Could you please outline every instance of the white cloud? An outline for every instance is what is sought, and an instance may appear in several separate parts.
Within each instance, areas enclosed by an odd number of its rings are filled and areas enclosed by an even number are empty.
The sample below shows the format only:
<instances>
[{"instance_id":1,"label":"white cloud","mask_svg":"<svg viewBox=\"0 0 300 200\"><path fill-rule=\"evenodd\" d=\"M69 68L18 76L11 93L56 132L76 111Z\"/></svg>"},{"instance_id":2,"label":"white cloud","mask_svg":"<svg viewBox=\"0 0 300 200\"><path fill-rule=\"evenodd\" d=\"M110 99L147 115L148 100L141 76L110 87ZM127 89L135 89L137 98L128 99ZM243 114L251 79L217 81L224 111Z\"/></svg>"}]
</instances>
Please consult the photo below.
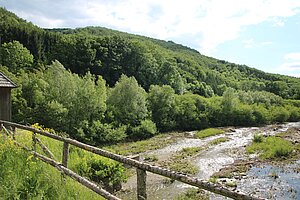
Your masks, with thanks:
<instances>
[{"instance_id":1,"label":"white cloud","mask_svg":"<svg viewBox=\"0 0 300 200\"><path fill-rule=\"evenodd\" d=\"M263 47L268 45L272 45L274 43L270 41L259 42L255 41L252 37L251 39L243 40L242 42L245 48L250 48L259 47Z\"/></svg>"},{"instance_id":2,"label":"white cloud","mask_svg":"<svg viewBox=\"0 0 300 200\"><path fill-rule=\"evenodd\" d=\"M300 77L300 52L296 52L292 53L289 53L284 56L284 59L287 61L277 68L277 71L282 73L283 72L287 74L289 74L296 77Z\"/></svg>"},{"instance_id":3,"label":"white cloud","mask_svg":"<svg viewBox=\"0 0 300 200\"><path fill-rule=\"evenodd\" d=\"M154 0L145 0L145 1L131 0L113 3L108 5L96 1L92 1L89 8L85 11L87 15L96 24L103 23L121 28L121 29L162 39L174 38L177 39L186 35L190 35L195 42L198 41L196 45L201 52L209 55L213 53L217 46L225 42L238 38L241 29L245 26L258 24L272 19L277 26L284 26L283 18L294 15L299 11L295 8L300 8L300 1L290 0L268 0L264 1L258 0L242 0L238 1L234 0L200 0L196 1L192 0L178 1L164 0L166 1ZM159 13L155 13L155 9L151 10L153 8L159 8Z\"/></svg>"},{"instance_id":4,"label":"white cloud","mask_svg":"<svg viewBox=\"0 0 300 200\"><path fill-rule=\"evenodd\" d=\"M273 25L271 26L276 27L283 27L285 24L284 20L277 17L274 17L273 20Z\"/></svg>"},{"instance_id":5,"label":"white cloud","mask_svg":"<svg viewBox=\"0 0 300 200\"><path fill-rule=\"evenodd\" d=\"M292 16L299 12L300 4L300 0L238 0L187 0L183 1L173 0L145 0L141 1L137 0L78 0L74 1L68 0L63 1L53 0L45 0L41 1L35 0L30 1L24 0L12 0L8 1L0 0L4 4L15 4L18 9L13 10L18 13L24 4L32 15L29 15L29 20L43 27L74 27L92 25L104 26L148 36L167 40L171 39L177 42L181 42L183 37L189 37L189 39L195 42L193 46L203 53L208 55L212 55L218 46L227 41L233 40L238 38L240 33L245 26L254 25L267 21L272 22L278 26L284 26L284 18ZM44 8L38 15L31 10ZM251 47L250 43L245 45Z\"/></svg>"},{"instance_id":6,"label":"white cloud","mask_svg":"<svg viewBox=\"0 0 300 200\"><path fill-rule=\"evenodd\" d=\"M279 71L293 71L300 70L300 61L296 62L291 62L285 63L280 66Z\"/></svg>"},{"instance_id":7,"label":"white cloud","mask_svg":"<svg viewBox=\"0 0 300 200\"><path fill-rule=\"evenodd\" d=\"M285 55L284 58L284 59L289 60L296 60L300 61L300 52L296 52L294 53L290 53Z\"/></svg>"}]
</instances>

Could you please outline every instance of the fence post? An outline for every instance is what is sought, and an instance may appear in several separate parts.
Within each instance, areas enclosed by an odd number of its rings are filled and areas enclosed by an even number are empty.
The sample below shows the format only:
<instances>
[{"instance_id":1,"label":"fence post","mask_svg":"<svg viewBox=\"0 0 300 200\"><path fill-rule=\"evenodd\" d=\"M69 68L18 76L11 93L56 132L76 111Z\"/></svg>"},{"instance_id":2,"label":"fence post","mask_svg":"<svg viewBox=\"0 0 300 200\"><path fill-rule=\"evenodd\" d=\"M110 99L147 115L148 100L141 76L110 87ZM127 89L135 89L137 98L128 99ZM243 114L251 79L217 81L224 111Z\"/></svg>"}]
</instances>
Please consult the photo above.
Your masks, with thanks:
<instances>
[{"instance_id":1,"label":"fence post","mask_svg":"<svg viewBox=\"0 0 300 200\"><path fill-rule=\"evenodd\" d=\"M69 143L65 141L64 140L63 150L62 163L64 167L68 168L68 161L69 147Z\"/></svg>"},{"instance_id":2,"label":"fence post","mask_svg":"<svg viewBox=\"0 0 300 200\"><path fill-rule=\"evenodd\" d=\"M36 134L37 133L33 132L32 137L33 144L32 149L32 151L36 152Z\"/></svg>"},{"instance_id":3,"label":"fence post","mask_svg":"<svg viewBox=\"0 0 300 200\"><path fill-rule=\"evenodd\" d=\"M146 171L138 168L136 169L137 173L137 199L140 200L145 200L147 199L146 186L146 175L147 177Z\"/></svg>"},{"instance_id":4,"label":"fence post","mask_svg":"<svg viewBox=\"0 0 300 200\"><path fill-rule=\"evenodd\" d=\"M12 127L12 131L13 137L12 135L14 141L15 140L16 140L15 136L16 132L16 127L14 126Z\"/></svg>"}]
</instances>

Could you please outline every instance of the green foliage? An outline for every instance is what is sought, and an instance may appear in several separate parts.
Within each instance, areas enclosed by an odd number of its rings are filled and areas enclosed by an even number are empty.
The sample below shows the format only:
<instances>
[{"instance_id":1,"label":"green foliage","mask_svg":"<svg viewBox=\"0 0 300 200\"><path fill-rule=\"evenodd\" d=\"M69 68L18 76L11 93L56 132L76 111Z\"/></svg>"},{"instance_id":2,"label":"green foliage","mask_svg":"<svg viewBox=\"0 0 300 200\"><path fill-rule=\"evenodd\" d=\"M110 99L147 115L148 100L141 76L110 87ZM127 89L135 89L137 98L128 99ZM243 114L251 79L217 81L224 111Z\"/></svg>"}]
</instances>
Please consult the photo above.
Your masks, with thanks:
<instances>
[{"instance_id":1,"label":"green foliage","mask_svg":"<svg viewBox=\"0 0 300 200\"><path fill-rule=\"evenodd\" d=\"M263 135L257 134L255 134L253 140L254 143L259 143L263 142Z\"/></svg>"},{"instance_id":2,"label":"green foliage","mask_svg":"<svg viewBox=\"0 0 300 200\"><path fill-rule=\"evenodd\" d=\"M143 139L151 137L153 137L157 132L156 124L150 120L146 119L147 120L143 120L140 125L132 128L132 133L130 135L131 138L140 140Z\"/></svg>"},{"instance_id":3,"label":"green foliage","mask_svg":"<svg viewBox=\"0 0 300 200\"><path fill-rule=\"evenodd\" d=\"M177 159L183 159L193 156L197 154L203 150L201 147L186 147L188 148L184 148L179 152L175 155L176 160Z\"/></svg>"},{"instance_id":4,"label":"green foliage","mask_svg":"<svg viewBox=\"0 0 300 200\"><path fill-rule=\"evenodd\" d=\"M211 145L217 145L221 143L226 142L230 140L228 137L220 137L222 138L218 138L213 140L208 143Z\"/></svg>"},{"instance_id":5,"label":"green foliage","mask_svg":"<svg viewBox=\"0 0 300 200\"><path fill-rule=\"evenodd\" d=\"M86 156L82 158L82 162L78 163L75 167L76 171L78 171L80 175L81 175L88 178L93 181L99 183L104 186L105 189L111 192L116 191L121 189L121 182L125 182L126 178L124 174L125 169L121 163L112 160L107 158L102 157L95 155L93 155L88 157Z\"/></svg>"},{"instance_id":6,"label":"green foliage","mask_svg":"<svg viewBox=\"0 0 300 200\"><path fill-rule=\"evenodd\" d=\"M156 155L145 155L144 157L144 161L149 162L153 162L158 161L158 159Z\"/></svg>"},{"instance_id":7,"label":"green foliage","mask_svg":"<svg viewBox=\"0 0 300 200\"><path fill-rule=\"evenodd\" d=\"M191 175L198 173L199 170L198 167L191 163L189 159L199 153L203 150L201 147L191 147L187 148L184 148L180 151L175 153L170 159L163 163L164 166L171 169L172 170L188 174L193 174Z\"/></svg>"},{"instance_id":8,"label":"green foliage","mask_svg":"<svg viewBox=\"0 0 300 200\"><path fill-rule=\"evenodd\" d=\"M146 105L146 93L143 88L140 87L134 77L127 78L124 74L116 84L114 88L112 88L110 92L107 100L108 112L112 112L112 120L114 123L135 126L141 123L148 115L148 111Z\"/></svg>"},{"instance_id":9,"label":"green foliage","mask_svg":"<svg viewBox=\"0 0 300 200\"><path fill-rule=\"evenodd\" d=\"M188 191L176 198L176 200L208 200L210 199L208 194L205 193L204 190L194 189L189 189Z\"/></svg>"},{"instance_id":10,"label":"green foliage","mask_svg":"<svg viewBox=\"0 0 300 200\"><path fill-rule=\"evenodd\" d=\"M156 124L159 131L168 131L173 130L176 124L175 121L175 93L173 89L169 86L166 85L162 86L155 85L150 87L149 93L147 98L149 107L151 112L152 112L152 118L153 120Z\"/></svg>"},{"instance_id":11,"label":"green foliage","mask_svg":"<svg viewBox=\"0 0 300 200\"><path fill-rule=\"evenodd\" d=\"M256 142L252 143L252 145L246 148L248 153L260 152L260 157L264 159L275 158L286 158L292 153L293 149L291 142L285 140L281 138L273 136L271 136L266 138L260 142Z\"/></svg>"},{"instance_id":12,"label":"green foliage","mask_svg":"<svg viewBox=\"0 0 300 200\"><path fill-rule=\"evenodd\" d=\"M31 55L30 51L19 42L17 41L12 41L14 42L4 43L0 49L0 64L7 66L10 71L16 73L22 69L29 69L32 67L33 63L33 55Z\"/></svg>"},{"instance_id":13,"label":"green foliage","mask_svg":"<svg viewBox=\"0 0 300 200\"><path fill-rule=\"evenodd\" d=\"M145 140L133 142L120 143L118 144L105 147L106 150L112 151L119 154L127 156L128 155L133 155L148 151L154 150L165 147L166 146L176 141L176 139L172 133L168 133L170 134L161 134Z\"/></svg>"},{"instance_id":14,"label":"green foliage","mask_svg":"<svg viewBox=\"0 0 300 200\"><path fill-rule=\"evenodd\" d=\"M198 95L190 94L186 94L182 95L176 95L176 106L173 108L176 112L176 116L175 114L176 119L177 129L180 130L189 130L202 129L208 127L209 123L207 114L208 112L208 103L206 99Z\"/></svg>"},{"instance_id":15,"label":"green foliage","mask_svg":"<svg viewBox=\"0 0 300 200\"><path fill-rule=\"evenodd\" d=\"M97 145L101 145L105 144L106 145L122 141L127 137L126 130L126 126L114 127L112 124L102 123L98 119L97 121L93 121L90 125L88 121L85 121L81 122L80 127L78 130L78 134L80 137L81 141L83 141L90 144Z\"/></svg>"},{"instance_id":16,"label":"green foliage","mask_svg":"<svg viewBox=\"0 0 300 200\"><path fill-rule=\"evenodd\" d=\"M172 170L186 174L194 175L198 173L199 172L199 168L196 166L187 161L179 160L175 160L169 164L168 165L167 167Z\"/></svg>"},{"instance_id":17,"label":"green foliage","mask_svg":"<svg viewBox=\"0 0 300 200\"><path fill-rule=\"evenodd\" d=\"M290 115L290 114L286 108L284 107L273 107L275 106L271 107L272 119L272 121L281 123L287 121L289 119Z\"/></svg>"},{"instance_id":18,"label":"green foliage","mask_svg":"<svg viewBox=\"0 0 300 200\"><path fill-rule=\"evenodd\" d=\"M194 93L207 97L211 97L215 94L222 95L227 88L233 88L237 90L242 90L246 92L259 91L273 93L283 98L294 99L300 99L300 86L299 79L291 77L266 73L259 70L242 65L235 64L202 55L195 50L175 43L171 41L164 41L130 34L99 27L91 27L72 29L59 29L45 30L23 20L3 8L0 8L0 35L3 42L8 43L15 40L18 41L33 54L35 62L34 68L40 68L42 64L47 64L56 59L60 61L66 68L77 74L84 75L89 71L93 74L102 76L111 87L118 81L122 74L124 74L130 77L134 76L138 82L147 90L153 85L169 85L174 89L177 94L181 94L187 90ZM269 97L265 96L266 104Z\"/></svg>"},{"instance_id":19,"label":"green foliage","mask_svg":"<svg viewBox=\"0 0 300 200\"><path fill-rule=\"evenodd\" d=\"M22 73L19 79L22 87L18 88L17 95L13 97L13 106L14 120L25 123L30 123L32 124L36 122L55 129L61 131L69 133L75 138L82 139L83 135L79 135L78 131L85 120L90 122L103 119L106 108L106 92L105 81L99 76L95 81L95 77L88 73L82 78L64 69L62 65L57 60L43 72L33 73Z\"/></svg>"},{"instance_id":20,"label":"green foliage","mask_svg":"<svg viewBox=\"0 0 300 200\"><path fill-rule=\"evenodd\" d=\"M18 200L29 199L68 199L99 199L99 195L92 192L88 189L68 177L65 180L61 179L61 173L56 169L51 166L33 158L34 157L23 150L15 146L12 141L1 137L0 141L0 198L5 200L14 199Z\"/></svg>"},{"instance_id":21,"label":"green foliage","mask_svg":"<svg viewBox=\"0 0 300 200\"><path fill-rule=\"evenodd\" d=\"M296 121L300 120L299 101L290 99L300 99L300 84L299 79L286 76L270 74L242 65L237 65L205 56L192 49L173 43L129 34L98 27L92 27L73 29L63 29L45 30L26 22L7 10L0 8L0 34L3 44L1 52L11 52L6 56L0 56L4 59L15 56L19 57L5 64L8 68L1 66L1 70L16 82L19 87L13 90L12 102L13 108L13 121L32 124L36 122L68 134L72 137L91 144L100 145L117 142L127 139L140 139L150 137L156 133L156 129L161 132L177 130L197 130L209 127L231 126L251 126L271 123L275 122ZM13 49L16 53L8 51Z\"/></svg>"},{"instance_id":22,"label":"green foliage","mask_svg":"<svg viewBox=\"0 0 300 200\"><path fill-rule=\"evenodd\" d=\"M224 133L224 131L219 129L213 128L209 128L207 129L206 129L199 131L195 134L195 137L200 139L203 138L212 136L222 134Z\"/></svg>"}]
</instances>

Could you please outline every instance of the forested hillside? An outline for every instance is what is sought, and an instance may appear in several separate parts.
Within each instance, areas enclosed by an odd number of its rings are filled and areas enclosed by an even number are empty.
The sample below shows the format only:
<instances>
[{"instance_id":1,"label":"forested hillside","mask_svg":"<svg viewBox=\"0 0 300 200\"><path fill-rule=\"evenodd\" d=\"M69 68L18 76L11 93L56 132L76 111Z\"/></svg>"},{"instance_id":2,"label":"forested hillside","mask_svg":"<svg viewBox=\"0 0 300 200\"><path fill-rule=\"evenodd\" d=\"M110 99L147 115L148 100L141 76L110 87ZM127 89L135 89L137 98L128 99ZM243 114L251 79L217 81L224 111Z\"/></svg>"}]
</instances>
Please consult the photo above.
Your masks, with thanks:
<instances>
[{"instance_id":1,"label":"forested hillside","mask_svg":"<svg viewBox=\"0 0 300 200\"><path fill-rule=\"evenodd\" d=\"M0 70L16 82L19 87L13 91L13 121L32 124L37 122L45 126L67 133L72 137L88 143L99 145L132 139L140 139L152 136L158 132L163 132L175 130L192 130L215 126L239 125L244 126L266 124L276 122L295 121L300 119L300 79L281 75L270 74L256 69L219 60L205 56L195 50L174 43L121 32L99 27L90 27L74 29L42 29L4 9L0 7L0 35L1 39L0 64Z\"/></svg>"}]
</instances>

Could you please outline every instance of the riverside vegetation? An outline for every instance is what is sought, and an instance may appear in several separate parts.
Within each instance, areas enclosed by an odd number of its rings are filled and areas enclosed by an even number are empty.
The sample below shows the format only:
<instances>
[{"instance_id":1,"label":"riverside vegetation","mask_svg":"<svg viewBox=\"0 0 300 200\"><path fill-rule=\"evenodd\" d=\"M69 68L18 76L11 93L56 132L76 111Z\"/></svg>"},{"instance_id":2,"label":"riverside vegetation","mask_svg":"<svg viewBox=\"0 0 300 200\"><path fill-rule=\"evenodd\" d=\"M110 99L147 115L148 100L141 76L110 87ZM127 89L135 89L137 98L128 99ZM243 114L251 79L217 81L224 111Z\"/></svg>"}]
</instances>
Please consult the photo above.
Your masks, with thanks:
<instances>
[{"instance_id":1,"label":"riverside vegetation","mask_svg":"<svg viewBox=\"0 0 300 200\"><path fill-rule=\"evenodd\" d=\"M58 170L47 164L37 159L33 156L22 149L16 146L12 140L6 137L3 132L0 136L0 170L0 195L1 199L87 199L99 199L99 196L70 178L64 177ZM81 175L99 184L107 190L111 192L119 189L121 182L126 181L125 168L119 163L103 157L95 155L75 147L70 147L70 153L69 168ZM56 159L61 160L61 150L64 143L42 136L38 136L42 141L51 151ZM31 149L32 141L32 133L25 131L21 131L16 134L16 141ZM42 150L38 145L37 152L42 154ZM52 130L51 132L55 134Z\"/></svg>"},{"instance_id":2,"label":"riverside vegetation","mask_svg":"<svg viewBox=\"0 0 300 200\"><path fill-rule=\"evenodd\" d=\"M0 35L1 39L0 58L0 71L17 83L18 87L12 91L12 103L13 121L24 124L33 124L38 123L70 137L89 144L107 148L115 147L117 152L127 155L131 153L139 153L147 142L141 141L124 150L112 145L122 143L124 147L131 141L143 140L154 137L159 133L164 133L168 134L173 131L190 131L222 126L251 126L290 121L300 121L300 82L299 78L266 73L243 65L238 65L205 56L194 50L170 41L163 41L111 30L99 27L90 27L74 29L42 29L18 17L4 8L0 8ZM98 180L102 179L93 174L92 168L110 166L117 171L122 172L122 168L108 161L92 157L76 167L80 172ZM157 143L151 148L158 148L161 142L158 135ZM209 135L217 134L213 129L209 129ZM165 140L165 144L173 141L171 137ZM196 135L201 138L203 133L199 131Z\"/></svg>"}]
</instances>

